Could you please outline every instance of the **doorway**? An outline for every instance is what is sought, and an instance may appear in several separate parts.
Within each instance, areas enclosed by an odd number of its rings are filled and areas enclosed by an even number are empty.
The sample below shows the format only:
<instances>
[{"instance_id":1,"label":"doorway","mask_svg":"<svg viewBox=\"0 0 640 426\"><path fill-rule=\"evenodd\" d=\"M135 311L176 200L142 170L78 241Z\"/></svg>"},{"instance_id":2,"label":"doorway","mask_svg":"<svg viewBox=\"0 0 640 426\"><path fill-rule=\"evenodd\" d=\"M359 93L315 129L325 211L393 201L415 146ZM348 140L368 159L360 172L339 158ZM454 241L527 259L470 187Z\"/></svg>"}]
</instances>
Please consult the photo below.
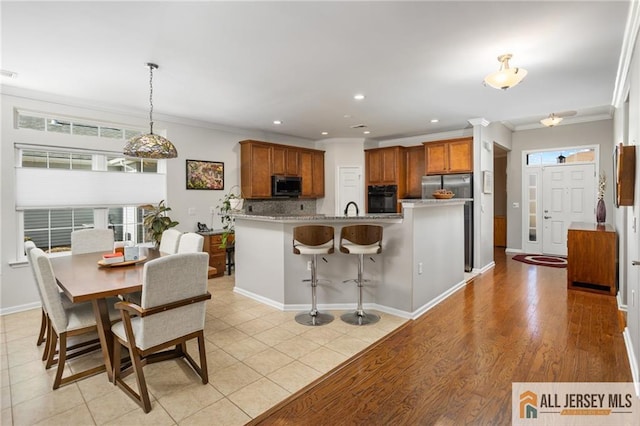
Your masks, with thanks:
<instances>
[{"instance_id":1,"label":"doorway","mask_svg":"<svg viewBox=\"0 0 640 426\"><path fill-rule=\"evenodd\" d=\"M493 189L494 215L494 247L507 248L507 155L508 151L494 143L493 156L494 154L493 179L494 186Z\"/></svg>"},{"instance_id":2,"label":"doorway","mask_svg":"<svg viewBox=\"0 0 640 426\"><path fill-rule=\"evenodd\" d=\"M335 210L335 214L339 216L342 215L345 207L350 201L354 201L359 208L360 215L365 213L366 207L364 204L364 190L362 177L362 168L359 166L338 166L338 184Z\"/></svg>"}]
</instances>

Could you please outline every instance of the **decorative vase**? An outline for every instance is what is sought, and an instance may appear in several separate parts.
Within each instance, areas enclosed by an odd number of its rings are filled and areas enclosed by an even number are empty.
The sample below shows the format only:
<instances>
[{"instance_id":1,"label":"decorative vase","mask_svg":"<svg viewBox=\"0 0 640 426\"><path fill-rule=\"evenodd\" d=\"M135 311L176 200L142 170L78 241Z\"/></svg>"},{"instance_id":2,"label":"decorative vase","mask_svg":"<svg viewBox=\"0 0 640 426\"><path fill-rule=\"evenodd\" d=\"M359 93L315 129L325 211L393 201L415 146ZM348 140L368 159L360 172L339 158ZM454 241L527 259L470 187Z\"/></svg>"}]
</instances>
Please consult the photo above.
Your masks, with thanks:
<instances>
[{"instance_id":1,"label":"decorative vase","mask_svg":"<svg viewBox=\"0 0 640 426\"><path fill-rule=\"evenodd\" d=\"M603 199L598 199L597 205L596 208L596 222L599 224L604 224L606 221L606 210L605 203Z\"/></svg>"}]
</instances>

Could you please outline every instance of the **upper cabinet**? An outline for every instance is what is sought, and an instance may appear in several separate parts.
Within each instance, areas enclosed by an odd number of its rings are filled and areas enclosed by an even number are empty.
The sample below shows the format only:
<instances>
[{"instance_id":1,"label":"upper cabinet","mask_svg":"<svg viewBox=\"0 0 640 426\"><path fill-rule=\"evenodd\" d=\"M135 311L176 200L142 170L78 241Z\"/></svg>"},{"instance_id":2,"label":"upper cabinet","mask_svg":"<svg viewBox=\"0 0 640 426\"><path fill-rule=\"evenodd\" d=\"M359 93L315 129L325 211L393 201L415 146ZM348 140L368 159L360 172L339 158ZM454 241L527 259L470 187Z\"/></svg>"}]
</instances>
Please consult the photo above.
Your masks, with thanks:
<instances>
[{"instance_id":1,"label":"upper cabinet","mask_svg":"<svg viewBox=\"0 0 640 426\"><path fill-rule=\"evenodd\" d=\"M424 142L424 150L426 170L426 174L438 174L467 173L473 171L473 138L469 137L467 138L453 139L444 141L428 142Z\"/></svg>"},{"instance_id":2,"label":"upper cabinet","mask_svg":"<svg viewBox=\"0 0 640 426\"><path fill-rule=\"evenodd\" d=\"M365 150L365 158L367 181L367 185L385 185L394 184L399 185L399 181L404 181L405 166L404 147L395 146L390 147L371 149Z\"/></svg>"},{"instance_id":3,"label":"upper cabinet","mask_svg":"<svg viewBox=\"0 0 640 426\"><path fill-rule=\"evenodd\" d=\"M271 147L272 151L272 174L276 175L299 176L299 148L292 148L281 145L274 145Z\"/></svg>"},{"instance_id":4,"label":"upper cabinet","mask_svg":"<svg viewBox=\"0 0 640 426\"><path fill-rule=\"evenodd\" d=\"M425 173L425 148L423 145L406 147L406 198L422 198L422 177Z\"/></svg>"},{"instance_id":5,"label":"upper cabinet","mask_svg":"<svg viewBox=\"0 0 640 426\"><path fill-rule=\"evenodd\" d=\"M308 198L319 198L324 197L324 151L302 148L298 147L251 140L240 141L241 149L241 188L243 197L249 199L271 198L271 175L299 176L302 178L302 192L301 197Z\"/></svg>"},{"instance_id":6,"label":"upper cabinet","mask_svg":"<svg viewBox=\"0 0 640 426\"><path fill-rule=\"evenodd\" d=\"M324 151L310 150L301 149L298 154L300 175L302 178L302 198L320 198L324 197Z\"/></svg>"},{"instance_id":7,"label":"upper cabinet","mask_svg":"<svg viewBox=\"0 0 640 426\"><path fill-rule=\"evenodd\" d=\"M271 175L273 174L271 169L272 159L271 160L272 150L270 145L254 141L241 141L241 190L243 198L267 198L271 197Z\"/></svg>"}]
</instances>

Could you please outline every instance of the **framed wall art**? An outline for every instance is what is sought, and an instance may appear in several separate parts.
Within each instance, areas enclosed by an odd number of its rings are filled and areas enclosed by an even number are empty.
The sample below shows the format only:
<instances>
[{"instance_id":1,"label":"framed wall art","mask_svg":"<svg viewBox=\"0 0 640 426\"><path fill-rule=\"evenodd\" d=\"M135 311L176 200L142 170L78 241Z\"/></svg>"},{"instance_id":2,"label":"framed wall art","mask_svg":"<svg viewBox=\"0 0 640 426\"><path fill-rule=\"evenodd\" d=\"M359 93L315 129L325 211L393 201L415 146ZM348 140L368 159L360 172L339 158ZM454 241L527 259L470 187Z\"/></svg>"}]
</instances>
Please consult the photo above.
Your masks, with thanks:
<instances>
[{"instance_id":1,"label":"framed wall art","mask_svg":"<svg viewBox=\"0 0 640 426\"><path fill-rule=\"evenodd\" d=\"M186 160L186 189L213 190L224 190L224 163L222 162L191 160Z\"/></svg>"}]
</instances>

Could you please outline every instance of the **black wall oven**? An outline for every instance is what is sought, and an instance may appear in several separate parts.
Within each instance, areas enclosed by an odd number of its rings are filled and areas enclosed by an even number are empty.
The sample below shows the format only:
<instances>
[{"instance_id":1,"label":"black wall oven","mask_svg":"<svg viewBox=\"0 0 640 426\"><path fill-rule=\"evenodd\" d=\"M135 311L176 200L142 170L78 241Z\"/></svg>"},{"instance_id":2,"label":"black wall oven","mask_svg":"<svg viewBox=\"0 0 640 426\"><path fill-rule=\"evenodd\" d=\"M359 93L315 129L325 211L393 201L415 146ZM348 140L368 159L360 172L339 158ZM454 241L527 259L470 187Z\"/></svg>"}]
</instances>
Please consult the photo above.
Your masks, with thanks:
<instances>
[{"instance_id":1,"label":"black wall oven","mask_svg":"<svg viewBox=\"0 0 640 426\"><path fill-rule=\"evenodd\" d=\"M397 185L372 185L368 187L368 213L396 213L397 209Z\"/></svg>"}]
</instances>

